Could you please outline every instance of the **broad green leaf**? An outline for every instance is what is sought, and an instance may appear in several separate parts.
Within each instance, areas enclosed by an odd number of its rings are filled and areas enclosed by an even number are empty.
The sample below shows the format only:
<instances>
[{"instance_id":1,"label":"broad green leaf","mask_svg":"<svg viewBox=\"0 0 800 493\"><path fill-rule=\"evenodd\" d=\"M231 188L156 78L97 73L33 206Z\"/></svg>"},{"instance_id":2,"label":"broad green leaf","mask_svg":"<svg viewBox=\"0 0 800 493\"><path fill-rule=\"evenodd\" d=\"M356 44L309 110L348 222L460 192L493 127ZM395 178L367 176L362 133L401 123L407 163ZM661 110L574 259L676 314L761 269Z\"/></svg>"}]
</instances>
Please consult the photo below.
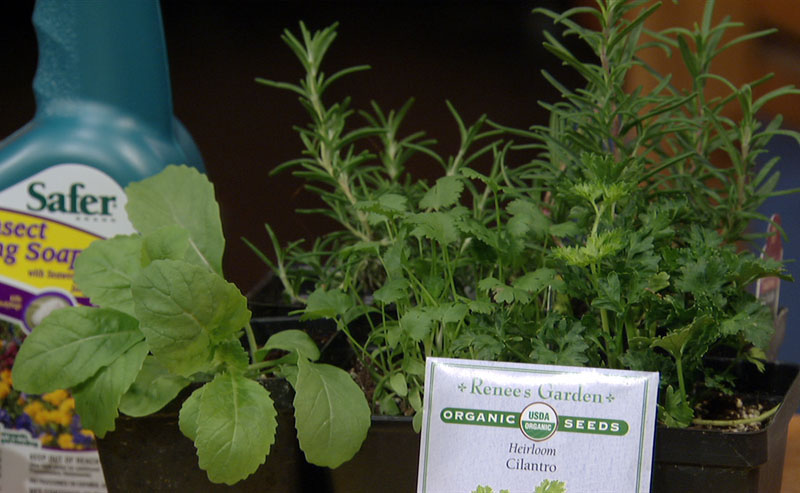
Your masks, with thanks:
<instances>
[{"instance_id":1,"label":"broad green leaf","mask_svg":"<svg viewBox=\"0 0 800 493\"><path fill-rule=\"evenodd\" d=\"M118 415L118 408L122 396L136 379L149 350L145 341L140 341L108 366L102 368L91 378L73 389L72 394L75 400L75 411L81 418L82 425L91 430L100 438L104 437L106 432L115 430L115 420Z\"/></svg>"},{"instance_id":2,"label":"broad green leaf","mask_svg":"<svg viewBox=\"0 0 800 493\"><path fill-rule=\"evenodd\" d=\"M403 277L404 261L405 258L404 251L406 243L403 238L397 238L395 242L388 247L381 258L388 277L392 279Z\"/></svg>"},{"instance_id":3,"label":"broad green leaf","mask_svg":"<svg viewBox=\"0 0 800 493\"><path fill-rule=\"evenodd\" d=\"M142 237L142 266L148 265L155 260L190 260L198 258L188 254L190 251L189 232L181 226L175 225L172 225L163 227L148 234Z\"/></svg>"},{"instance_id":4,"label":"broad green leaf","mask_svg":"<svg viewBox=\"0 0 800 493\"><path fill-rule=\"evenodd\" d=\"M142 241L139 236L116 236L110 239L95 241L78 256L75 265L75 282L84 293L88 296L94 305L115 309L133 315L133 301L131 291L131 281L142 269L141 257Z\"/></svg>"},{"instance_id":5,"label":"broad green leaf","mask_svg":"<svg viewBox=\"0 0 800 493\"><path fill-rule=\"evenodd\" d=\"M332 318L343 315L351 308L352 302L348 296L343 292L337 289L326 290L323 288L318 288L308 296L301 320L309 320L323 318Z\"/></svg>"},{"instance_id":6,"label":"broad green leaf","mask_svg":"<svg viewBox=\"0 0 800 493\"><path fill-rule=\"evenodd\" d=\"M403 360L402 365L403 370L409 375L424 376L425 370L425 366L423 362L417 359L409 358Z\"/></svg>"},{"instance_id":7,"label":"broad green leaf","mask_svg":"<svg viewBox=\"0 0 800 493\"><path fill-rule=\"evenodd\" d=\"M499 234L498 231L491 229L480 222L472 218L464 218L456 223L457 227L467 236L473 236L479 241L477 245L473 245L475 252L484 258L490 258L494 259L496 257L490 255L494 254L497 247Z\"/></svg>"},{"instance_id":8,"label":"broad green leaf","mask_svg":"<svg viewBox=\"0 0 800 493\"><path fill-rule=\"evenodd\" d=\"M391 394L385 393L378 403L380 414L386 416L396 416L401 414L400 409L395 401L395 396Z\"/></svg>"},{"instance_id":9,"label":"broad green leaf","mask_svg":"<svg viewBox=\"0 0 800 493\"><path fill-rule=\"evenodd\" d=\"M509 203L507 210L512 217L508 220L508 230L513 235L519 237L529 234L533 234L538 237L547 234L550 221L541 210L541 206L530 201L518 199Z\"/></svg>"},{"instance_id":10,"label":"broad green leaf","mask_svg":"<svg viewBox=\"0 0 800 493\"><path fill-rule=\"evenodd\" d=\"M668 273L664 272L659 272L655 274L648 279L648 289L653 292L657 292L669 286L670 277Z\"/></svg>"},{"instance_id":11,"label":"broad green leaf","mask_svg":"<svg viewBox=\"0 0 800 493\"><path fill-rule=\"evenodd\" d=\"M450 287L446 282L445 277L441 273L431 269L422 280L422 282L428 295L433 298L438 298Z\"/></svg>"},{"instance_id":12,"label":"broad green leaf","mask_svg":"<svg viewBox=\"0 0 800 493\"><path fill-rule=\"evenodd\" d=\"M672 331L668 334L653 341L651 345L653 347L659 347L664 349L676 358L681 358L684 348L692 333L691 326L686 326L679 330Z\"/></svg>"},{"instance_id":13,"label":"broad green leaf","mask_svg":"<svg viewBox=\"0 0 800 493\"><path fill-rule=\"evenodd\" d=\"M531 296L527 290L509 286L492 277L488 277L479 281L478 286L480 290L490 290L493 294L492 298L498 303L503 303L510 304L515 302L526 303L530 302ZM523 285L529 282L530 279L520 278Z\"/></svg>"},{"instance_id":14,"label":"broad green leaf","mask_svg":"<svg viewBox=\"0 0 800 493\"><path fill-rule=\"evenodd\" d=\"M408 392L408 388L407 383L405 377L402 373L395 373L390 377L389 381L389 385L392 390L397 394L402 397L406 396Z\"/></svg>"},{"instance_id":15,"label":"broad green leaf","mask_svg":"<svg viewBox=\"0 0 800 493\"><path fill-rule=\"evenodd\" d=\"M370 213L371 224L376 224L404 213L407 209L407 197L400 195L391 193L387 193L380 196L378 200L360 201L355 204L356 208Z\"/></svg>"},{"instance_id":16,"label":"broad green leaf","mask_svg":"<svg viewBox=\"0 0 800 493\"><path fill-rule=\"evenodd\" d=\"M403 331L398 323L389 322L384 324L385 336L387 346L391 349L395 348L401 340L403 335Z\"/></svg>"},{"instance_id":17,"label":"broad green leaf","mask_svg":"<svg viewBox=\"0 0 800 493\"><path fill-rule=\"evenodd\" d=\"M675 279L675 288L697 296L713 296L721 293L723 285L727 282L726 267L721 259L716 257L711 257L707 258L702 258L688 262L681 268L681 275Z\"/></svg>"},{"instance_id":18,"label":"broad green leaf","mask_svg":"<svg viewBox=\"0 0 800 493\"><path fill-rule=\"evenodd\" d=\"M508 286L500 286L494 290L494 300L499 303L507 303L509 304L515 302L515 293L514 289Z\"/></svg>"},{"instance_id":19,"label":"broad green leaf","mask_svg":"<svg viewBox=\"0 0 800 493\"><path fill-rule=\"evenodd\" d=\"M765 370L765 366L764 362L768 360L768 358L764 350L757 347L751 347L745 354L745 359L756 367L758 371L763 373Z\"/></svg>"},{"instance_id":20,"label":"broad green leaf","mask_svg":"<svg viewBox=\"0 0 800 493\"><path fill-rule=\"evenodd\" d=\"M214 354L213 359L215 366L224 365L230 371L236 369L240 371L246 370L250 363L250 357L247 351L243 346L240 340L234 339L225 341L214 347Z\"/></svg>"},{"instance_id":21,"label":"broad green leaf","mask_svg":"<svg viewBox=\"0 0 800 493\"><path fill-rule=\"evenodd\" d=\"M433 317L443 323L459 323L465 318L469 310L467 304L458 302L449 303L443 304L436 308Z\"/></svg>"},{"instance_id":22,"label":"broad green leaf","mask_svg":"<svg viewBox=\"0 0 800 493\"><path fill-rule=\"evenodd\" d=\"M622 313L625 308L621 298L621 289L619 277L616 272L611 272L606 279L599 279L597 283L598 285L598 297L591 302L593 307L609 310L618 313Z\"/></svg>"},{"instance_id":23,"label":"broad green leaf","mask_svg":"<svg viewBox=\"0 0 800 493\"><path fill-rule=\"evenodd\" d=\"M457 203L463 190L464 186L462 179L457 176L446 176L438 179L433 187L428 190L421 200L419 204L420 209L431 209L438 210L449 207Z\"/></svg>"},{"instance_id":24,"label":"broad green leaf","mask_svg":"<svg viewBox=\"0 0 800 493\"><path fill-rule=\"evenodd\" d=\"M200 410L201 399L206 386L196 389L183 403L179 415L179 419L178 424L181 431L185 436L194 442L196 440L198 431L198 418Z\"/></svg>"},{"instance_id":25,"label":"broad green leaf","mask_svg":"<svg viewBox=\"0 0 800 493\"><path fill-rule=\"evenodd\" d=\"M378 202L385 209L397 213L401 213L407 211L407 196L390 193L385 193L379 197Z\"/></svg>"},{"instance_id":26,"label":"broad green leaf","mask_svg":"<svg viewBox=\"0 0 800 493\"><path fill-rule=\"evenodd\" d=\"M583 366L589 361L585 353L589 347L582 323L575 321L569 321L556 315L552 315L547 317L532 344L533 348L529 355L529 360L544 364L550 364L566 366Z\"/></svg>"},{"instance_id":27,"label":"broad green leaf","mask_svg":"<svg viewBox=\"0 0 800 493\"><path fill-rule=\"evenodd\" d=\"M427 337L432 328L433 320L430 315L420 308L412 308L402 315L399 321L400 326L405 333L415 341L420 341Z\"/></svg>"},{"instance_id":28,"label":"broad green leaf","mask_svg":"<svg viewBox=\"0 0 800 493\"><path fill-rule=\"evenodd\" d=\"M489 291L495 289L499 287L503 287L505 285L500 281L493 277L486 277L488 278L481 279L478 283L478 289L485 291Z\"/></svg>"},{"instance_id":29,"label":"broad green leaf","mask_svg":"<svg viewBox=\"0 0 800 493\"><path fill-rule=\"evenodd\" d=\"M377 301L384 304L389 304L394 303L406 297L409 286L409 282L403 278L388 280L384 285L373 293L373 298Z\"/></svg>"},{"instance_id":30,"label":"broad green leaf","mask_svg":"<svg viewBox=\"0 0 800 493\"><path fill-rule=\"evenodd\" d=\"M413 417L412 420L412 429L413 429L415 433L420 433L422 428L423 420L423 413L421 412L416 412Z\"/></svg>"},{"instance_id":31,"label":"broad green leaf","mask_svg":"<svg viewBox=\"0 0 800 493\"><path fill-rule=\"evenodd\" d=\"M473 300L468 303L469 311L473 313L486 314L490 314L495 307L495 305L487 301Z\"/></svg>"},{"instance_id":32,"label":"broad green leaf","mask_svg":"<svg viewBox=\"0 0 800 493\"><path fill-rule=\"evenodd\" d=\"M209 383L203 389L196 421L197 429L195 441L200 468L206 471L211 482L231 484L243 479L254 472L265 460L271 446L275 439L277 424L275 407L268 391L260 384L244 377L230 374L219 374Z\"/></svg>"},{"instance_id":33,"label":"broad green leaf","mask_svg":"<svg viewBox=\"0 0 800 493\"><path fill-rule=\"evenodd\" d=\"M501 353L505 347L503 343L492 335L486 333L464 332L453 342L453 350L468 351L468 354L476 359L485 360L495 360Z\"/></svg>"},{"instance_id":34,"label":"broad green leaf","mask_svg":"<svg viewBox=\"0 0 800 493\"><path fill-rule=\"evenodd\" d=\"M761 302L755 299L737 306L735 314L730 318L723 320L720 325L720 333L727 335L742 334L747 342L752 343L756 348L764 349L768 347L774 330L773 318L769 308Z\"/></svg>"},{"instance_id":35,"label":"broad green leaf","mask_svg":"<svg viewBox=\"0 0 800 493\"><path fill-rule=\"evenodd\" d=\"M92 377L100 369L113 363L132 347L143 339L136 319L122 312L111 309L79 306L56 310L43 320L27 338L17 354L12 374L15 387L24 392L35 394L41 394L59 389L72 388Z\"/></svg>"},{"instance_id":36,"label":"broad green leaf","mask_svg":"<svg viewBox=\"0 0 800 493\"><path fill-rule=\"evenodd\" d=\"M460 174L466 178L480 181L489 186L492 190L496 191L500 189L495 178L484 175L471 168L460 168L459 170Z\"/></svg>"},{"instance_id":37,"label":"broad green leaf","mask_svg":"<svg viewBox=\"0 0 800 493\"><path fill-rule=\"evenodd\" d=\"M549 286L559 286L563 285L563 281L558 276L555 270L548 268L540 268L535 271L528 273L517 279L513 283L513 287L532 293L538 293Z\"/></svg>"},{"instance_id":38,"label":"broad green leaf","mask_svg":"<svg viewBox=\"0 0 800 493\"><path fill-rule=\"evenodd\" d=\"M414 410L421 413L422 409L422 402L420 390L419 386L413 386L409 391L409 403Z\"/></svg>"},{"instance_id":39,"label":"broad green leaf","mask_svg":"<svg viewBox=\"0 0 800 493\"><path fill-rule=\"evenodd\" d=\"M680 391L675 391L671 385L667 387L664 399L664 404L659 406L659 420L669 427L684 428L690 425L694 416L694 412L686 401L686 397L682 395Z\"/></svg>"},{"instance_id":40,"label":"broad green leaf","mask_svg":"<svg viewBox=\"0 0 800 493\"><path fill-rule=\"evenodd\" d=\"M549 233L553 236L560 238L574 236L580 233L581 230L577 224L573 222L566 222L564 223L554 224L549 227Z\"/></svg>"},{"instance_id":41,"label":"broad green leaf","mask_svg":"<svg viewBox=\"0 0 800 493\"><path fill-rule=\"evenodd\" d=\"M341 369L330 365L308 362L300 358L298 362L299 371L295 388L294 408L298 440L308 462L321 466L334 468L353 457L360 448L370 425L370 408L362 391L348 373Z\"/></svg>"},{"instance_id":42,"label":"broad green leaf","mask_svg":"<svg viewBox=\"0 0 800 493\"><path fill-rule=\"evenodd\" d=\"M653 347L660 347L668 352L677 359L681 357L689 340L694 333L702 331L709 326L716 322L709 316L705 315L693 320L691 324L680 329L672 331L666 335L655 340L652 344Z\"/></svg>"},{"instance_id":43,"label":"broad green leaf","mask_svg":"<svg viewBox=\"0 0 800 493\"><path fill-rule=\"evenodd\" d=\"M456 224L460 217L450 212L431 212L415 214L407 219L416 226L411 232L411 236L424 237L436 241L443 245L447 245L455 242L459 240L459 231Z\"/></svg>"},{"instance_id":44,"label":"broad green leaf","mask_svg":"<svg viewBox=\"0 0 800 493\"><path fill-rule=\"evenodd\" d=\"M218 205L215 199L213 186L203 174L188 166L175 166L171 165L158 174L127 186L125 190L128 199L126 210L132 224L141 234L146 235L164 227L176 225L183 227L189 234L190 254L195 261L218 273L222 273L222 257L225 243L222 230Z\"/></svg>"},{"instance_id":45,"label":"broad green leaf","mask_svg":"<svg viewBox=\"0 0 800 493\"><path fill-rule=\"evenodd\" d=\"M320 357L320 353L316 344L306 332L290 329L273 334L268 340L262 348L268 351L273 349L277 349L296 353L301 357L315 362Z\"/></svg>"},{"instance_id":46,"label":"broad green leaf","mask_svg":"<svg viewBox=\"0 0 800 493\"><path fill-rule=\"evenodd\" d=\"M157 360L152 356L147 356L135 380L122 397L119 404L119 411L131 417L139 417L151 414L161 409L175 398L181 390L189 384L190 380L170 372Z\"/></svg>"},{"instance_id":47,"label":"broad green leaf","mask_svg":"<svg viewBox=\"0 0 800 493\"><path fill-rule=\"evenodd\" d=\"M280 365L279 370L275 372L276 377L285 378L290 384L293 388L296 386L298 371L297 366L295 362L291 364Z\"/></svg>"},{"instance_id":48,"label":"broad green leaf","mask_svg":"<svg viewBox=\"0 0 800 493\"><path fill-rule=\"evenodd\" d=\"M132 287L136 314L142 324L141 328L153 353L171 372L187 377L196 372L206 370L213 355L213 346L223 341L235 338L240 329L249 322L250 315L246 299L233 284L228 283L221 277L197 265L171 260L157 260L148 265L135 280Z\"/></svg>"}]
</instances>

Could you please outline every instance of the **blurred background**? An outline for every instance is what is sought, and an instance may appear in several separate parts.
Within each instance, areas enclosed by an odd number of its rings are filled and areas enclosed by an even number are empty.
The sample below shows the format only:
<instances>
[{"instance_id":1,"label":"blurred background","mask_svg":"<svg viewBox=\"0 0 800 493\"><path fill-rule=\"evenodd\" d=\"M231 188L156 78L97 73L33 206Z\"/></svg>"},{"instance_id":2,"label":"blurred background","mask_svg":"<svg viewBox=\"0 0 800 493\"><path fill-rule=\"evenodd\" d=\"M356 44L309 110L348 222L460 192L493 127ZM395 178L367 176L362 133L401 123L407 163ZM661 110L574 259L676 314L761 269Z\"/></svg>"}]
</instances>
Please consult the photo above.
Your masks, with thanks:
<instances>
[{"instance_id":1,"label":"blurred background","mask_svg":"<svg viewBox=\"0 0 800 493\"><path fill-rule=\"evenodd\" d=\"M458 148L458 133L444 102L450 100L468 124L485 112L494 121L519 127L546 123L547 115L536 101L558 101L559 95L540 75L546 69L569 87L580 83L576 75L565 69L541 47L543 30L552 28L547 18L530 14L533 7L565 8L579 2L560 0L496 1L349 1L161 0L171 73L175 113L194 136L216 189L228 242L225 261L226 274L246 292L264 276L267 270L239 238L245 237L268 252L270 248L263 224L267 221L284 241L313 237L331 226L324 218L294 214L294 209L313 206L315 198L303 190L301 182L287 173L269 177L272 167L299 156L302 146L292 126L307 124L307 117L293 94L257 84L256 77L295 82L302 76L302 69L279 36L286 27L297 33L300 19L311 29L319 29L339 21L339 36L325 61L328 74L352 65L369 64L372 69L340 80L330 90L328 102L352 95L354 108L365 108L374 99L385 109L399 108L410 96L416 100L405 122L406 134L423 128L445 154ZM777 73L772 87L800 82L800 12L791 0L751 1L729 0L718 2L717 14L745 22L748 31L777 26L781 33L728 52L716 68L737 84L750 81L769 71ZM0 139L30 120L35 110L31 85L37 62L36 38L30 21L34 0L15 0L0 7L0 124ZM800 331L793 327L800 314L800 283L783 283L781 297L789 311L789 326L779 359L800 361ZM787 258L800 258L800 219L794 214L800 204L800 194L772 201L764 206L764 213L780 212L789 237L786 249ZM675 24L690 25L702 16L702 1L685 1L677 5L667 1L651 27ZM774 150L782 155L782 188L800 187L800 147L793 141L775 140ZM791 126L800 127L800 97L792 97L766 110L782 112ZM672 60L651 60L665 72L671 70ZM421 176L436 176L439 170L416 169ZM796 278L800 278L798 265L788 265ZM634 78L630 84L639 85L644 81Z\"/></svg>"}]
</instances>

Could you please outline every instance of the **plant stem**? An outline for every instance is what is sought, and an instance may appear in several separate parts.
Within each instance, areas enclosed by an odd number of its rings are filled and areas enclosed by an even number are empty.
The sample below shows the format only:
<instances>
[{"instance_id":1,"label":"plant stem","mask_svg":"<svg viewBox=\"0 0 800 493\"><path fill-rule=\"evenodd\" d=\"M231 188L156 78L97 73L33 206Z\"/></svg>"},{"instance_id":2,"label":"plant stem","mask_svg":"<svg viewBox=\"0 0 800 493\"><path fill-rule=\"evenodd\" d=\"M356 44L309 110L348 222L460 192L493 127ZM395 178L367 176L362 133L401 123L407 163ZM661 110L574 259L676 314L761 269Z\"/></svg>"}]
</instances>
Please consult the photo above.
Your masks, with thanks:
<instances>
[{"instance_id":1,"label":"plant stem","mask_svg":"<svg viewBox=\"0 0 800 493\"><path fill-rule=\"evenodd\" d=\"M679 388L681 395L682 399L686 400L686 393L685 384L682 366L682 361L681 354L679 354L675 357L676 365L676 370L678 378Z\"/></svg>"},{"instance_id":2,"label":"plant stem","mask_svg":"<svg viewBox=\"0 0 800 493\"><path fill-rule=\"evenodd\" d=\"M692 424L706 426L729 427L751 424L765 421L776 413L782 405L779 404L755 417L730 420L709 420L698 418L692 420Z\"/></svg>"},{"instance_id":3,"label":"plant stem","mask_svg":"<svg viewBox=\"0 0 800 493\"><path fill-rule=\"evenodd\" d=\"M276 366L278 360L269 360L258 363L252 364L248 366L248 370L255 372L259 372L263 369Z\"/></svg>"},{"instance_id":4,"label":"plant stem","mask_svg":"<svg viewBox=\"0 0 800 493\"><path fill-rule=\"evenodd\" d=\"M249 347L250 359L251 363L255 364L256 340L250 323L248 322L245 326L245 331L247 338Z\"/></svg>"}]
</instances>

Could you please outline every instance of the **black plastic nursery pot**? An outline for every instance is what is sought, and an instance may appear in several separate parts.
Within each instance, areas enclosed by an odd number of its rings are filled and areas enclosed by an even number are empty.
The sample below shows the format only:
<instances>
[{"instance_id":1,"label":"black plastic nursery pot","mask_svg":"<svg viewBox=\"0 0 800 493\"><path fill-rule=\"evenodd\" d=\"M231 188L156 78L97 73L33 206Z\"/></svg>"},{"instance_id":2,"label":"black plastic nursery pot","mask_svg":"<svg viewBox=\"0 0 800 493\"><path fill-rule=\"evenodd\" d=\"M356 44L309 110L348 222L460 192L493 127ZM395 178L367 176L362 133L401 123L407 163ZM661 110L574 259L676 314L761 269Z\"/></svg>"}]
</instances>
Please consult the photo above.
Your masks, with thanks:
<instances>
[{"instance_id":1,"label":"black plastic nursery pot","mask_svg":"<svg viewBox=\"0 0 800 493\"><path fill-rule=\"evenodd\" d=\"M800 401L800 365L768 362L764 374L754 371L741 375L740 390L742 394L769 403L784 403L764 429L753 432L727 432L716 430L684 429L669 428L659 425L656 434L652 486L651 493L693 493L705 491L719 491L727 493L780 493L783 466L789 422ZM328 473L327 490L316 490L334 493L370 492L395 493L408 493L416 490L420 435L413 431L410 418L391 418L375 416L367 438L361 450L351 461Z\"/></svg>"},{"instance_id":2,"label":"black plastic nursery pot","mask_svg":"<svg viewBox=\"0 0 800 493\"><path fill-rule=\"evenodd\" d=\"M304 489L304 481L310 481L309 476L304 471L307 467L297 442L292 407L293 392L290 385L283 379L272 379L265 384L276 404L278 425L276 437L265 463L251 476L233 486L210 483L205 472L198 467L198 460L193 443L181 433L178 427L178 412L183 398L188 397L188 392L182 394L162 411L146 417L136 418L121 416L117 419L115 430L98 441L98 450L109 493L152 492L170 491L183 492L252 492L297 493L312 490Z\"/></svg>"},{"instance_id":3,"label":"black plastic nursery pot","mask_svg":"<svg viewBox=\"0 0 800 493\"><path fill-rule=\"evenodd\" d=\"M740 375L739 390L746 397L756 398L771 405L782 403L781 407L765 428L752 432L729 432L710 430L668 428L659 426L656 433L652 493L681 493L699 491L710 488L731 493L780 493L788 427L792 416L800 403L800 366L786 363L768 363L764 374L753 371Z\"/></svg>"},{"instance_id":4,"label":"black plastic nursery pot","mask_svg":"<svg viewBox=\"0 0 800 493\"><path fill-rule=\"evenodd\" d=\"M319 490L319 493L331 493L335 492L362 493L374 492L389 493L398 492L411 493L416 491L417 475L419 460L420 435L413 430L411 417L403 417L373 416L371 426L366 439L358 453L351 460L332 470L328 469L328 479L324 483L327 490Z\"/></svg>"}]
</instances>

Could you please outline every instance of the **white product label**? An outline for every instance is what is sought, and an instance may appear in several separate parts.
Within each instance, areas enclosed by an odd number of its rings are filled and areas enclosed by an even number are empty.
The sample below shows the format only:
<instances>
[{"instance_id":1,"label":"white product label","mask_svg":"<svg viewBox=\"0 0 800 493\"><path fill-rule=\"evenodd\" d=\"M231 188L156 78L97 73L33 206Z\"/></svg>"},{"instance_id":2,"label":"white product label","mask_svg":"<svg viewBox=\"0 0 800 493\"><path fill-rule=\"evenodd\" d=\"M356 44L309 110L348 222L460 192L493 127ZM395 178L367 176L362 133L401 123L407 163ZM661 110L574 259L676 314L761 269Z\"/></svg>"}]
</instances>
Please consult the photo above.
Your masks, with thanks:
<instances>
[{"instance_id":1,"label":"white product label","mask_svg":"<svg viewBox=\"0 0 800 493\"><path fill-rule=\"evenodd\" d=\"M0 491L6 492L45 493L106 493L105 482L97 453L93 451L73 452L43 449L41 443L27 432L18 430L3 430L0 439Z\"/></svg>"},{"instance_id":2,"label":"white product label","mask_svg":"<svg viewBox=\"0 0 800 493\"><path fill-rule=\"evenodd\" d=\"M658 383L658 373L434 358L428 358L425 382L425 397L417 492L593 493L648 492L652 465Z\"/></svg>"},{"instance_id":3,"label":"white product label","mask_svg":"<svg viewBox=\"0 0 800 493\"><path fill-rule=\"evenodd\" d=\"M122 187L108 175L94 168L79 164L60 164L49 168L0 191L0 438L0 492L103 492L105 487L93 435L82 428L78 417L74 412L74 399L62 390L38 396L20 393L12 387L11 370L16 352L25 336L53 310L66 306L90 303L74 282L74 264L78 254L96 239L134 232L125 212L126 198Z\"/></svg>"}]
</instances>

